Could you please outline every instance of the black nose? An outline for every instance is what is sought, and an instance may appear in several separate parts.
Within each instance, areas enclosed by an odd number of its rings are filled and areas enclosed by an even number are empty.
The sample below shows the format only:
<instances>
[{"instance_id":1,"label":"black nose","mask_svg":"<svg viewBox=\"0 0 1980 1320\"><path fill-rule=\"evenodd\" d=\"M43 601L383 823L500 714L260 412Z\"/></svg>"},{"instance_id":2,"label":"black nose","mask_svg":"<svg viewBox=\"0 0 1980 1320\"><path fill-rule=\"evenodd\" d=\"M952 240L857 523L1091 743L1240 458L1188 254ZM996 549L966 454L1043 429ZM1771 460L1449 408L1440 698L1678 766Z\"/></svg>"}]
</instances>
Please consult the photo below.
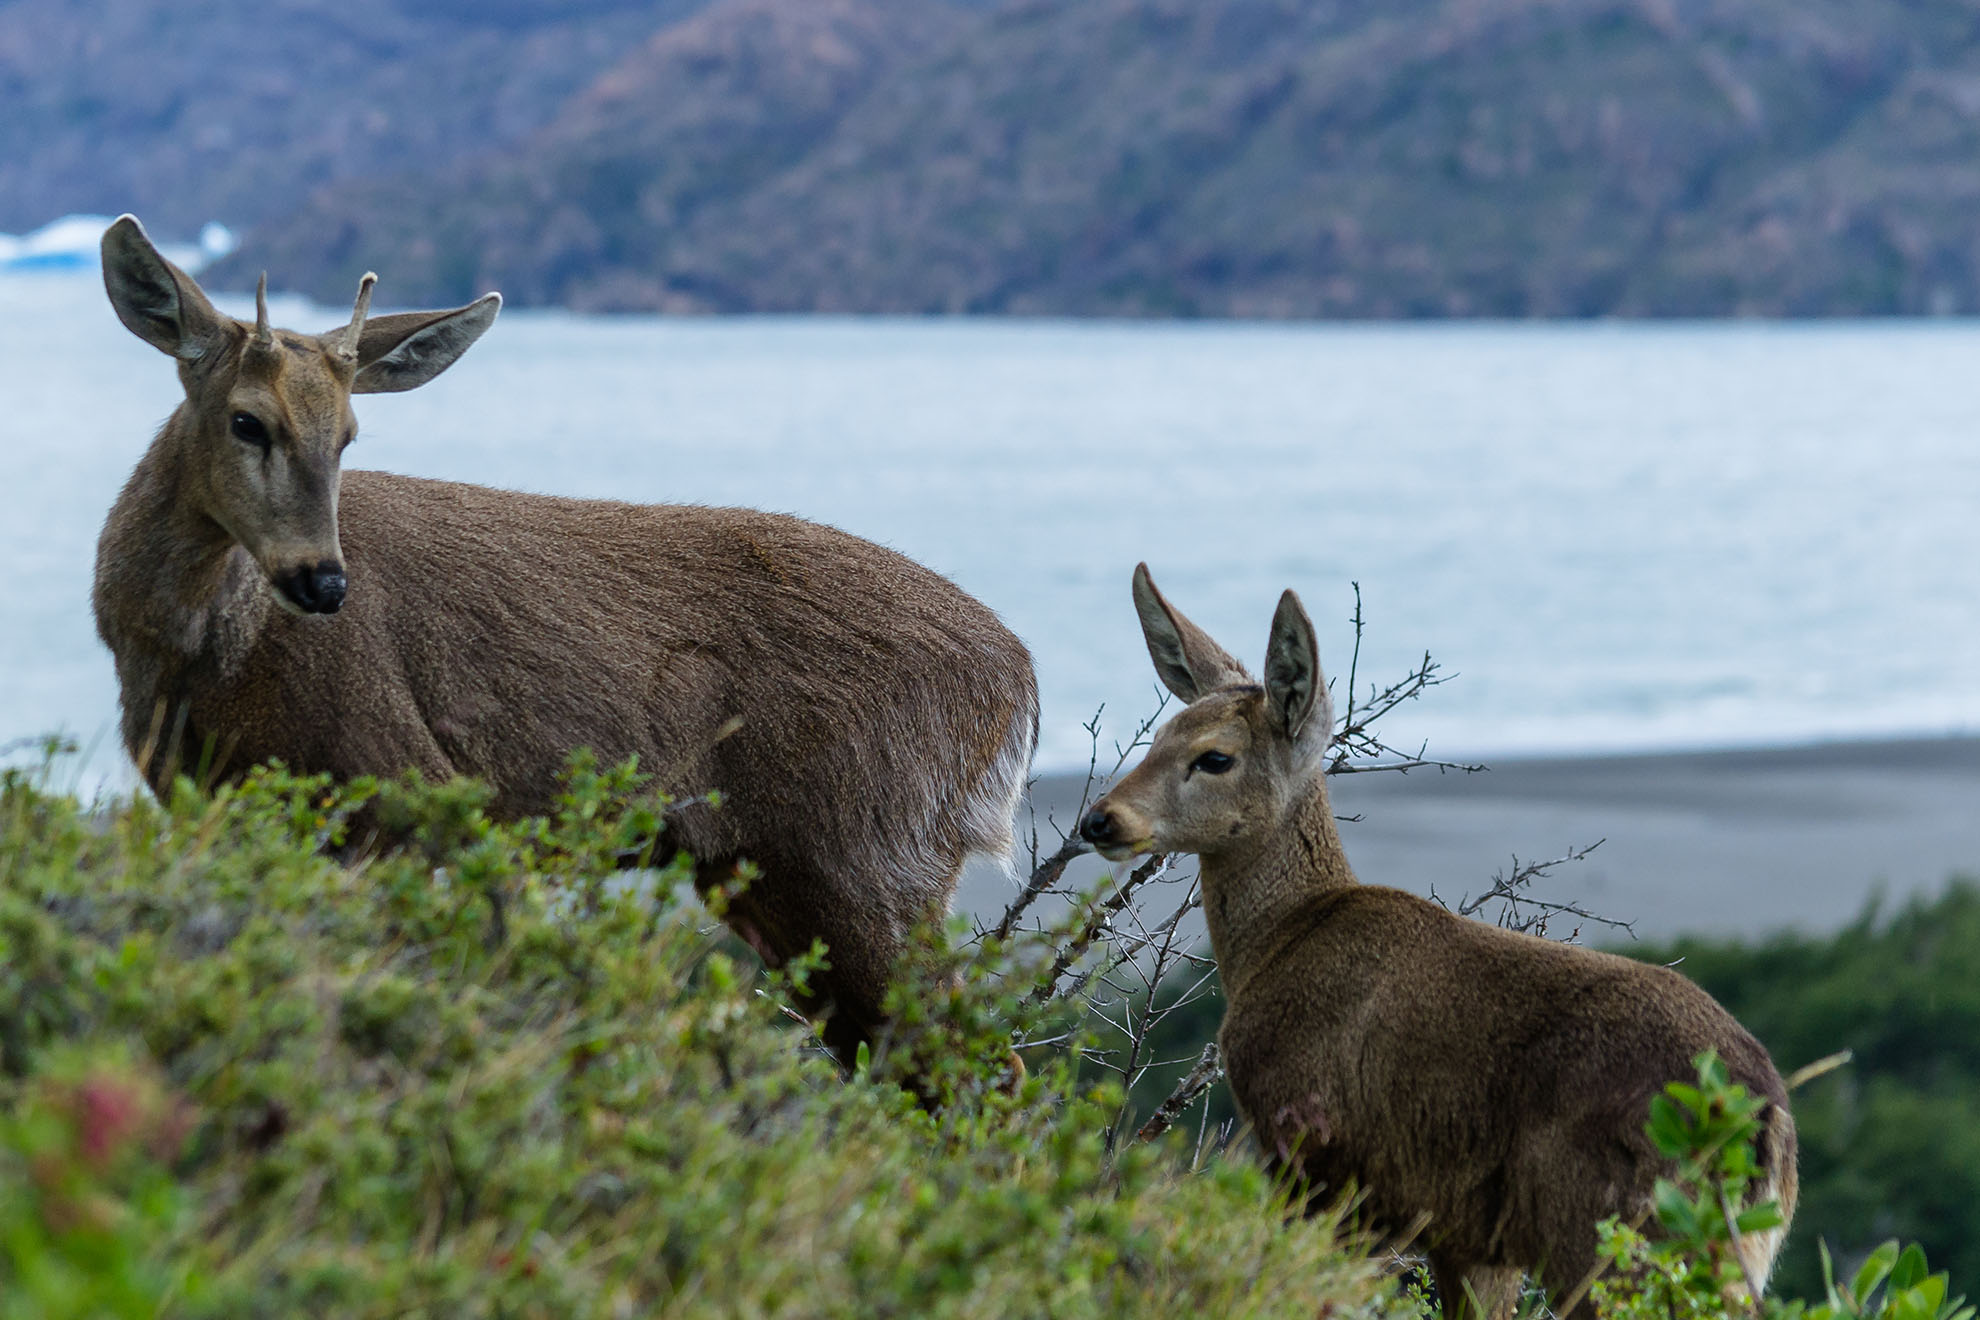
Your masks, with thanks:
<instances>
[{"instance_id":1,"label":"black nose","mask_svg":"<svg viewBox=\"0 0 1980 1320\"><path fill-rule=\"evenodd\" d=\"M340 609L346 595L347 583L343 567L333 561L323 561L315 565L297 569L277 581L276 586L289 600L305 613L334 614Z\"/></svg>"},{"instance_id":2,"label":"black nose","mask_svg":"<svg viewBox=\"0 0 1980 1320\"><path fill-rule=\"evenodd\" d=\"M1103 808L1096 806L1085 817L1081 823L1080 836L1088 842L1098 846L1104 846L1117 842L1117 831L1113 816Z\"/></svg>"}]
</instances>

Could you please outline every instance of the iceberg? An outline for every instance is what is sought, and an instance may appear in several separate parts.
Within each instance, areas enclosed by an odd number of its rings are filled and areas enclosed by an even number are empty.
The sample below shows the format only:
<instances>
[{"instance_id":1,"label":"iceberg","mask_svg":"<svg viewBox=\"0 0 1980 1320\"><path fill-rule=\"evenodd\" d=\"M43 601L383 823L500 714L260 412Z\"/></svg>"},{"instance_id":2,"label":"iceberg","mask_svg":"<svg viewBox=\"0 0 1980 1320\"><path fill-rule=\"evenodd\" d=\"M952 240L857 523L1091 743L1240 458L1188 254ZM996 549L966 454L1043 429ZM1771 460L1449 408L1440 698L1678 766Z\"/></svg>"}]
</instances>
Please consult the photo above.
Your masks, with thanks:
<instances>
[{"instance_id":1,"label":"iceberg","mask_svg":"<svg viewBox=\"0 0 1980 1320\"><path fill-rule=\"evenodd\" d=\"M100 238L115 217L77 214L65 216L22 236L0 234L0 273L91 271L98 269ZM203 226L195 243L160 243L161 252L190 273L231 252L239 243L232 230L216 221Z\"/></svg>"}]
</instances>

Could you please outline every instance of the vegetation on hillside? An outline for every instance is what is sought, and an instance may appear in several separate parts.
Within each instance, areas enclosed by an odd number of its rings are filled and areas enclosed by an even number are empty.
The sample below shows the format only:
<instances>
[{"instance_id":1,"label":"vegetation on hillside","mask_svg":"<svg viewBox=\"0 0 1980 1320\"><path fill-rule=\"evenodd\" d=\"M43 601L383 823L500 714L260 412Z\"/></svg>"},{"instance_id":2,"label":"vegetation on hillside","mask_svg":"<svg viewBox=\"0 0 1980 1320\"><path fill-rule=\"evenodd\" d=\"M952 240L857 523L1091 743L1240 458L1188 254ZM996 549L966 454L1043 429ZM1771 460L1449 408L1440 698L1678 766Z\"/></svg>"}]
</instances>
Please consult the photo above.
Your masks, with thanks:
<instances>
[{"instance_id":1,"label":"vegetation on hillside","mask_svg":"<svg viewBox=\"0 0 1980 1320\"><path fill-rule=\"evenodd\" d=\"M1036 1050L1021 1084L1008 1071L1011 1026L1065 1011L1063 1004L1024 1009L1009 992L1027 965L1022 948L995 954L966 976L934 951L903 987L897 1036L848 1083L783 1008L778 980L760 982L726 954L675 868L627 878L614 861L653 842L665 808L635 795L632 777L578 765L554 819L493 825L476 784L331 786L269 770L208 795L182 783L162 806L141 798L90 810L15 770L0 778L0 1318L91 1316L1174 1315L1378 1315L1394 1302L1365 1253L1342 1246L1330 1217L1286 1221L1283 1197L1248 1159L1211 1160L1193 1171L1185 1145L1108 1144L1119 1093L1082 1076L1076 1051ZM416 843L350 866L328 855L359 802L376 792L382 815ZM902 1081L941 1101L930 1113Z\"/></svg>"},{"instance_id":2,"label":"vegetation on hillside","mask_svg":"<svg viewBox=\"0 0 1980 1320\"><path fill-rule=\"evenodd\" d=\"M1188 999L1132 1048L1181 1062L1146 1072L1132 1101L1082 1047L1111 1048L1085 976L1057 995L1069 938L1108 910L1102 895L1052 931L961 946L930 940L903 975L895 1033L846 1081L785 1003L809 964L766 978L748 966L686 885L687 868L665 861L666 804L642 795L636 774L577 761L554 817L498 826L473 782L331 785L266 769L238 787L89 806L46 788L45 771L0 771L0 1320L94 1316L799 1314L886 1315L1334 1314L1408 1317L1425 1302L1331 1212L1304 1219L1250 1156L1246 1135L1215 1125L1222 1090L1153 1141L1133 1134L1216 1027L1218 1004L1174 979L1157 994ZM1962 884L1885 919L1873 911L1840 936L1635 951L1682 965L1753 1027L1787 1068L1848 1047L1857 1058L1799 1092L1803 1199L1769 1316L1964 1320L1952 1295L1976 1275L1980 1085L1980 889ZM1686 1169L1658 1201L1662 1241L1610 1231L1619 1272L1596 1298L1615 1320L1727 1315L1734 1270L1711 1179L1740 1177L1741 1103L1708 1073L1650 1126ZM338 859L338 840L364 804L409 844L359 862Z\"/></svg>"},{"instance_id":3,"label":"vegetation on hillside","mask_svg":"<svg viewBox=\"0 0 1980 1320\"><path fill-rule=\"evenodd\" d=\"M135 209L161 237L189 238L208 220L244 229L294 208L313 191L367 178L430 171L445 161L501 147L533 131L629 46L708 0L340 0L335 6L269 6L234 0L159 5L147 0L9 0L0 6L0 231L21 232L69 212L109 214Z\"/></svg>"},{"instance_id":4,"label":"vegetation on hillside","mask_svg":"<svg viewBox=\"0 0 1980 1320\"><path fill-rule=\"evenodd\" d=\"M590 309L1333 317L1916 314L1980 310L1979 23L1964 0L1869 6L1836 0L1728 4L1717 0L1399 0L1381 5L1274 0L1007 0L969 12L940 0L720 0L620 58L524 136L414 170L340 183L270 216L226 274L239 283L264 267L336 303L371 266L396 300L448 303L496 286L518 301Z\"/></svg>"}]
</instances>

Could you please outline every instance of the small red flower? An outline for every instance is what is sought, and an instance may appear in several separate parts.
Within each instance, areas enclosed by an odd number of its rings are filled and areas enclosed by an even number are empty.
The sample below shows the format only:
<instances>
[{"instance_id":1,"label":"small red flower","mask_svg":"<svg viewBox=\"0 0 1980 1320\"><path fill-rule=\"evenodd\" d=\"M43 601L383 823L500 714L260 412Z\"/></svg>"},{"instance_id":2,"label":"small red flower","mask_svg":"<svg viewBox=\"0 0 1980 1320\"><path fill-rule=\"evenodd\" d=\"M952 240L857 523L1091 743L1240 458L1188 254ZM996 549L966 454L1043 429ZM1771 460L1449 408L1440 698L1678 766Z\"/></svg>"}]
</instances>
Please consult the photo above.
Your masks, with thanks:
<instances>
[{"instance_id":1,"label":"small red flower","mask_svg":"<svg viewBox=\"0 0 1980 1320\"><path fill-rule=\"evenodd\" d=\"M99 1073L85 1080L75 1089L74 1104L79 1151L84 1161L99 1172L111 1162L134 1136L145 1119L145 1098L131 1082Z\"/></svg>"}]
</instances>

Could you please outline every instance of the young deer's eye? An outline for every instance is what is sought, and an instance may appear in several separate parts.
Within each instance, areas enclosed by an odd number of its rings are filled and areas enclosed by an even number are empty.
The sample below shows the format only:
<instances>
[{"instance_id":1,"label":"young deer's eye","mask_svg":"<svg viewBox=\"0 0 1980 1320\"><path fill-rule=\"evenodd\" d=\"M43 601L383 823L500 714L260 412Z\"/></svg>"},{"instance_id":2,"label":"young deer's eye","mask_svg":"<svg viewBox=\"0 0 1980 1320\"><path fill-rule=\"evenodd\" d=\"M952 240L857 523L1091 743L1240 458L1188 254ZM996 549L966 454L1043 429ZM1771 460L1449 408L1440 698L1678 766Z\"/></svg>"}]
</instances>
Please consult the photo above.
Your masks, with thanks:
<instances>
[{"instance_id":1,"label":"young deer's eye","mask_svg":"<svg viewBox=\"0 0 1980 1320\"><path fill-rule=\"evenodd\" d=\"M1192 772L1199 771L1214 775L1220 775L1230 770L1234 764L1234 757L1218 751L1209 751L1199 755L1189 767Z\"/></svg>"},{"instance_id":2,"label":"young deer's eye","mask_svg":"<svg viewBox=\"0 0 1980 1320\"><path fill-rule=\"evenodd\" d=\"M270 436L264 424L252 415L244 412L236 412L230 420L230 432L239 441L256 446L265 451L270 447Z\"/></svg>"}]
</instances>

